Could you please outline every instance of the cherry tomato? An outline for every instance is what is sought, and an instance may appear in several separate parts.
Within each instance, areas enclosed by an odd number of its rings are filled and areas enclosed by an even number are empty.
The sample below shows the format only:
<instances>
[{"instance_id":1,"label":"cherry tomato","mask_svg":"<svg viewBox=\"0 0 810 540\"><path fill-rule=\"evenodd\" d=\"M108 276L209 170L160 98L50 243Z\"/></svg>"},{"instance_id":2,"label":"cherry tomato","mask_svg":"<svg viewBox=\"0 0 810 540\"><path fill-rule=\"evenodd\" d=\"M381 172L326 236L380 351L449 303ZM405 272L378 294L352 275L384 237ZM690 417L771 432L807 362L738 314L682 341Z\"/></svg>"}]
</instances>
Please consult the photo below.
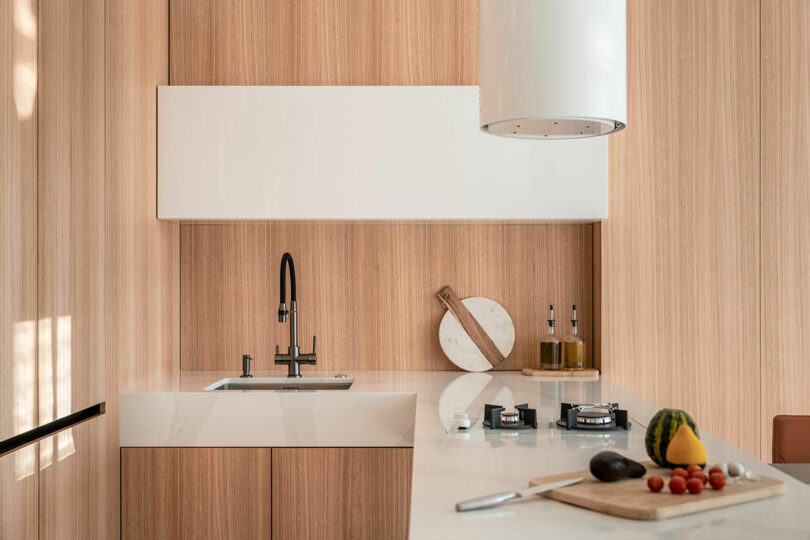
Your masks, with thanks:
<instances>
[{"instance_id":1,"label":"cherry tomato","mask_svg":"<svg viewBox=\"0 0 810 540\"><path fill-rule=\"evenodd\" d=\"M689 478L689 474L685 469L681 468L676 468L672 471L671 476L671 478L680 477L686 480Z\"/></svg>"},{"instance_id":2,"label":"cherry tomato","mask_svg":"<svg viewBox=\"0 0 810 540\"><path fill-rule=\"evenodd\" d=\"M692 464L687 467L687 471L690 475L695 472L700 471L702 471L702 467L696 464Z\"/></svg>"},{"instance_id":3,"label":"cherry tomato","mask_svg":"<svg viewBox=\"0 0 810 540\"><path fill-rule=\"evenodd\" d=\"M718 466L714 466L709 469L708 474L710 476L713 474L718 473L725 475L722 468Z\"/></svg>"},{"instance_id":4,"label":"cherry tomato","mask_svg":"<svg viewBox=\"0 0 810 540\"><path fill-rule=\"evenodd\" d=\"M686 482L684 478L680 476L675 476L670 479L669 486L670 491L674 494L681 494L685 493L686 489Z\"/></svg>"},{"instance_id":5,"label":"cherry tomato","mask_svg":"<svg viewBox=\"0 0 810 540\"><path fill-rule=\"evenodd\" d=\"M713 489L717 490L721 490L726 484L726 477L721 473L715 473L710 475L709 482Z\"/></svg>"},{"instance_id":6,"label":"cherry tomato","mask_svg":"<svg viewBox=\"0 0 810 540\"><path fill-rule=\"evenodd\" d=\"M699 478L705 486L709 479L707 475L702 471L696 471L691 474L690 478Z\"/></svg>"},{"instance_id":7,"label":"cherry tomato","mask_svg":"<svg viewBox=\"0 0 810 540\"><path fill-rule=\"evenodd\" d=\"M686 485L691 494L700 494L704 488L704 484L702 480L694 477L687 481Z\"/></svg>"},{"instance_id":8,"label":"cherry tomato","mask_svg":"<svg viewBox=\"0 0 810 540\"><path fill-rule=\"evenodd\" d=\"M659 492L663 489L664 485L664 481L662 477L655 475L649 477L647 483L649 489L654 492Z\"/></svg>"}]
</instances>

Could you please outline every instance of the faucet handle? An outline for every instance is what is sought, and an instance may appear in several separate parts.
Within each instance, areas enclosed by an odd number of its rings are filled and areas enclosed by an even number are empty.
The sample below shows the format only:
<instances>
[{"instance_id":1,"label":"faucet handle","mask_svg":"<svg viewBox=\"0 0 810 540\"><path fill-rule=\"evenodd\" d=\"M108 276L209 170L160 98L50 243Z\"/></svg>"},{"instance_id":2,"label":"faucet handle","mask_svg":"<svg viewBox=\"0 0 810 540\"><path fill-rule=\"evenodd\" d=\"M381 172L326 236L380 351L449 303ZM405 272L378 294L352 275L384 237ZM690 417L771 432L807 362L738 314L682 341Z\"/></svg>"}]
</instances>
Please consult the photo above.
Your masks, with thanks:
<instances>
[{"instance_id":1,"label":"faucet handle","mask_svg":"<svg viewBox=\"0 0 810 540\"><path fill-rule=\"evenodd\" d=\"M313 335L313 339L312 354L315 355L316 353L316 337L317 336Z\"/></svg>"},{"instance_id":2,"label":"faucet handle","mask_svg":"<svg viewBox=\"0 0 810 540\"><path fill-rule=\"evenodd\" d=\"M276 344L275 349L275 354L278 355L279 355L280 351L279 350L279 346L280 345Z\"/></svg>"},{"instance_id":3,"label":"faucet handle","mask_svg":"<svg viewBox=\"0 0 810 540\"><path fill-rule=\"evenodd\" d=\"M251 361L254 359L248 354L243 354L242 359L242 374L239 378L250 378L254 377L250 374Z\"/></svg>"}]
</instances>

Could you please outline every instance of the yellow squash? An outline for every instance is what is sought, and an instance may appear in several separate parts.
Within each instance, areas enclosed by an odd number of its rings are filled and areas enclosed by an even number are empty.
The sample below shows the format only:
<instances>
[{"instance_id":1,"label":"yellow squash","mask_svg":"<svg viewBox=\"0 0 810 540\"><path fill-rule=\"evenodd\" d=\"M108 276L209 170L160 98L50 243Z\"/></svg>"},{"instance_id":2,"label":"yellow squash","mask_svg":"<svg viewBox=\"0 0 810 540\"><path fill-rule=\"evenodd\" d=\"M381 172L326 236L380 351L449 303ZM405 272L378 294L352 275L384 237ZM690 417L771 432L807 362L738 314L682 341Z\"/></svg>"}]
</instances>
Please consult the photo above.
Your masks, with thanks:
<instances>
[{"instance_id":1,"label":"yellow squash","mask_svg":"<svg viewBox=\"0 0 810 540\"><path fill-rule=\"evenodd\" d=\"M671 440L666 451L666 460L671 463L678 466L687 466L691 464L697 464L702 467L706 465L707 457L705 447L689 426L685 424L679 427L675 435Z\"/></svg>"}]
</instances>

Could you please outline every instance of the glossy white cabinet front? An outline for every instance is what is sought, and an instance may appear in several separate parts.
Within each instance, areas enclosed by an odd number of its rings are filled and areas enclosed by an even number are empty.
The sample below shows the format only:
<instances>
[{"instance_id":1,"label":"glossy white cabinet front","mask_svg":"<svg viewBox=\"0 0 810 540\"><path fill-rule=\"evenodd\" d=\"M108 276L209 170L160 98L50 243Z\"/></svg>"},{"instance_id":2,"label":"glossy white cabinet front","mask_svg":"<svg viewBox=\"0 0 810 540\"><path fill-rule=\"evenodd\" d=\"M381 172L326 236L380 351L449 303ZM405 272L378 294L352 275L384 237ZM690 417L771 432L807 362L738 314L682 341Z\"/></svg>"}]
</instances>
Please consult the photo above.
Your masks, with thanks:
<instances>
[{"instance_id":1,"label":"glossy white cabinet front","mask_svg":"<svg viewBox=\"0 0 810 540\"><path fill-rule=\"evenodd\" d=\"M171 220L264 219L504 219L597 221L607 217L607 137L558 141L517 140L487 134L478 128L478 86L341 87L337 86L281 87L235 87L173 86L158 88L158 217Z\"/></svg>"}]
</instances>

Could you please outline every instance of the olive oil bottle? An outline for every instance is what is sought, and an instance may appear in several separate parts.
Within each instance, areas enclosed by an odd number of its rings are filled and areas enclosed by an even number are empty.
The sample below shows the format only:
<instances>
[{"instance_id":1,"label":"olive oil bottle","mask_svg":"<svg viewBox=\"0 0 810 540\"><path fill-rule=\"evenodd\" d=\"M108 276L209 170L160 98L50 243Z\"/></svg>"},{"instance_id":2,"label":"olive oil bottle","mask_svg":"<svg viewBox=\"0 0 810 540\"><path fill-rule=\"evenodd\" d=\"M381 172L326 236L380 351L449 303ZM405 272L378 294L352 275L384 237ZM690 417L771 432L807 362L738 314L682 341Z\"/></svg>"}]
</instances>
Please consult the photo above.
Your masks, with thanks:
<instances>
[{"instance_id":1,"label":"olive oil bottle","mask_svg":"<svg viewBox=\"0 0 810 540\"><path fill-rule=\"evenodd\" d=\"M577 335L578 329L578 323L576 311L576 305L573 305L572 330L571 334L566 337L563 341L563 369L568 370L583 370L586 365L586 343Z\"/></svg>"},{"instance_id":2,"label":"olive oil bottle","mask_svg":"<svg viewBox=\"0 0 810 540\"><path fill-rule=\"evenodd\" d=\"M540 358L539 369L544 370L557 370L561 369L562 350L562 341L554 334L555 330L554 310L553 305L549 305L550 317L548 321L549 332L540 339Z\"/></svg>"}]
</instances>

